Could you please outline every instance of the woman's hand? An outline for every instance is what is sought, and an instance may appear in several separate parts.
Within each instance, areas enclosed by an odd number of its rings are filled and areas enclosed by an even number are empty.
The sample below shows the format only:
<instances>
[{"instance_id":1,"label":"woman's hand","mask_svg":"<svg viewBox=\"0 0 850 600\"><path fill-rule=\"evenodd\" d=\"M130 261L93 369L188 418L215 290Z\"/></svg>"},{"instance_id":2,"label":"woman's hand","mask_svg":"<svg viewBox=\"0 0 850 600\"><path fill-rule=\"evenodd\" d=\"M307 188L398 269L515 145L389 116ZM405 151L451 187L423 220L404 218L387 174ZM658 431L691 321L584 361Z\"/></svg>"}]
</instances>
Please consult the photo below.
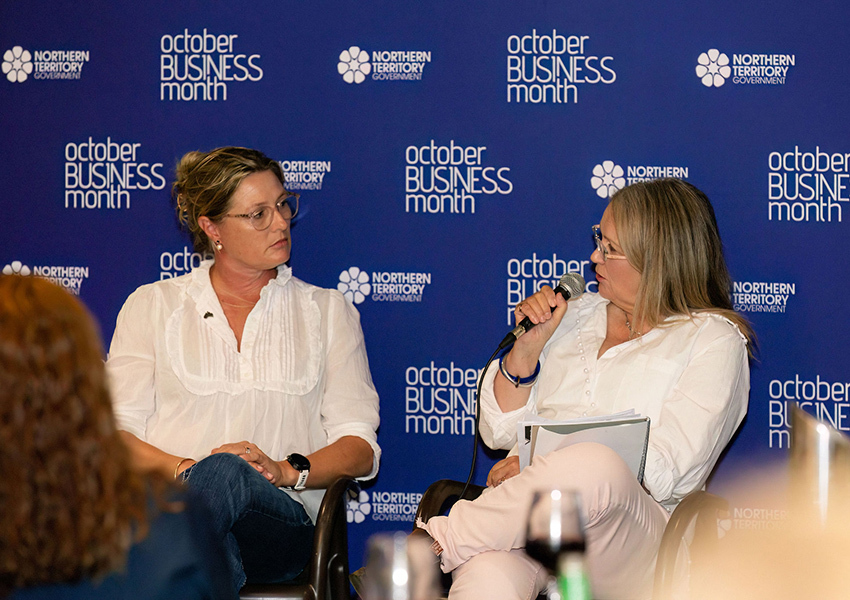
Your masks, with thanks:
<instances>
[{"instance_id":1,"label":"woman's hand","mask_svg":"<svg viewBox=\"0 0 850 600\"><path fill-rule=\"evenodd\" d=\"M238 455L250 464L271 483L276 486L294 485L297 480L297 473L293 467L289 469L296 475L292 481L288 481L284 469L280 463L271 459L254 444L246 441L241 442L225 444L212 450L210 454L223 453L229 453Z\"/></svg>"},{"instance_id":2,"label":"woman's hand","mask_svg":"<svg viewBox=\"0 0 850 600\"><path fill-rule=\"evenodd\" d=\"M567 302L562 295L558 294L548 285L543 285L539 291L517 304L515 308L515 320L517 324L527 317L535 324L534 328L522 336L515 345L524 346L533 346L541 348L552 334L560 322L566 310Z\"/></svg>"},{"instance_id":3,"label":"woman's hand","mask_svg":"<svg viewBox=\"0 0 850 600\"><path fill-rule=\"evenodd\" d=\"M519 460L519 456L509 456L495 464L488 475L487 482L487 487L496 487L504 481L517 475L520 473Z\"/></svg>"}]
</instances>

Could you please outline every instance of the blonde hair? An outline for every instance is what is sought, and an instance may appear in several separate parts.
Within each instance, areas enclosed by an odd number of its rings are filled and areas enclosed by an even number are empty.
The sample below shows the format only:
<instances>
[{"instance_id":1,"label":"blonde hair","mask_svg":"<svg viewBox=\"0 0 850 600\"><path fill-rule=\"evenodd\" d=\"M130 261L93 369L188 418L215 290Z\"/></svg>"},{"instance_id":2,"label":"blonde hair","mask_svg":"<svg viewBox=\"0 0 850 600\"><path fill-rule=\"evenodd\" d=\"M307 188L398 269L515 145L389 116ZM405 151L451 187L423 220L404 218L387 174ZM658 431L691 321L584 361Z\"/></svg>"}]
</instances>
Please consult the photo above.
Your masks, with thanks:
<instances>
[{"instance_id":1,"label":"blonde hair","mask_svg":"<svg viewBox=\"0 0 850 600\"><path fill-rule=\"evenodd\" d=\"M735 323L749 341L753 341L753 332L747 321L733 309L731 298L732 284L723 253L723 248L713 208L707 196L694 186L679 179L668 178L631 184L613 195L609 205L621 246L629 261L641 275L633 317L634 322L654 328L669 316L708 312L720 315Z\"/></svg>"},{"instance_id":2,"label":"blonde hair","mask_svg":"<svg viewBox=\"0 0 850 600\"><path fill-rule=\"evenodd\" d=\"M176 177L172 187L172 193L176 200L177 219L192 233L195 250L201 253L213 253L213 244L199 224L199 218L205 216L214 222L219 222L229 210L232 196L244 178L253 173L271 170L284 186L284 176L280 164L259 151L241 147L221 147L208 152L191 151L184 155L178 163L176 170Z\"/></svg>"}]
</instances>

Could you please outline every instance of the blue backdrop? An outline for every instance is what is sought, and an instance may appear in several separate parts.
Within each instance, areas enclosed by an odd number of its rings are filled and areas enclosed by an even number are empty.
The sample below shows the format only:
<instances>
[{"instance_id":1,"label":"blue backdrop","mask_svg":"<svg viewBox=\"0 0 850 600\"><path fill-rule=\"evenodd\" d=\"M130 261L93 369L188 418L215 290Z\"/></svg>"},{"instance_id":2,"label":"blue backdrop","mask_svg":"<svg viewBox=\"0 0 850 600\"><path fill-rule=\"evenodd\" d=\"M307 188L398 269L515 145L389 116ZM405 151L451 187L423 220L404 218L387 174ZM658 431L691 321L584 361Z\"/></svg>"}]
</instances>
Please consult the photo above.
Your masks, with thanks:
<instances>
[{"instance_id":1,"label":"blue backdrop","mask_svg":"<svg viewBox=\"0 0 850 600\"><path fill-rule=\"evenodd\" d=\"M850 387L844 354L848 332L846 265L850 160L846 112L849 11L843 2L643 2L385 2L170 2L5 0L0 6L0 103L2 210L0 221L0 268L54 279L81 297L97 317L108 342L123 300L140 284L181 274L200 260L175 219L169 192L177 159L187 151L227 145L255 146L283 163L292 188L302 193L303 213L293 227L293 270L307 282L344 291L359 309L382 410L383 463L377 480L349 508L352 567L359 566L365 538L379 530L408 529L419 495L435 478L465 478L470 458L475 376L508 328L510 309L518 300L568 270L582 273L593 291L591 225L598 222L610 193L635 179L680 175L705 191L714 202L735 284L735 304L753 322L761 347L753 369L749 416L711 484L721 491L740 473L785 459L788 445L787 405L795 401L847 431ZM767 527L782 514L773 506L753 506L733 496L733 527ZM482 451L475 481L482 482L499 453Z\"/></svg>"}]
</instances>

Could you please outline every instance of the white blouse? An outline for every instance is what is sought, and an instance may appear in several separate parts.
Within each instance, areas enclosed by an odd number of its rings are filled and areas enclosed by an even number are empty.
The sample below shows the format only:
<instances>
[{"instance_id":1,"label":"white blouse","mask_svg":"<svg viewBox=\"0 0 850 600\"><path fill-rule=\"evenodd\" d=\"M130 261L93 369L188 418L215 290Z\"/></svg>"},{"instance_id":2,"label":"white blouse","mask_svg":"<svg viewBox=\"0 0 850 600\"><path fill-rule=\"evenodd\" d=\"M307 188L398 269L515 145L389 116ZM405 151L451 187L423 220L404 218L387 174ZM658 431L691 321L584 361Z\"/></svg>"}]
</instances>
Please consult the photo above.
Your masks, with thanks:
<instances>
[{"instance_id":1,"label":"white blouse","mask_svg":"<svg viewBox=\"0 0 850 600\"><path fill-rule=\"evenodd\" d=\"M638 413L650 417L651 430L643 484L656 500L670 510L687 494L703 487L719 456L739 426L747 410L749 387L749 364L745 338L734 324L719 315L700 313L690 317L674 317L642 336L611 348L596 358L607 332L607 301L596 294L585 294L571 303L565 316L543 350L539 379L533 387L526 407L504 414L496 402L492 387L498 367L491 366L485 378L481 402L482 417L481 426L482 439L492 448L510 448L516 444L516 424L527 412L556 420L611 414L632 408Z\"/></svg>"},{"instance_id":2,"label":"white blouse","mask_svg":"<svg viewBox=\"0 0 850 600\"><path fill-rule=\"evenodd\" d=\"M294 451L306 455L349 435L367 440L374 452L373 469L364 479L371 479L377 472L380 454L376 433L379 422L379 400L371 378L358 311L337 291L312 286L292 276L290 267L279 266L277 276L264 287L245 324L240 350L208 277L213 261L207 261L189 274L139 287L128 299L119 314L107 362L118 427L169 453L200 460L221 444L248 440L278 462ZM324 490L284 491L303 504L314 521Z\"/></svg>"}]
</instances>

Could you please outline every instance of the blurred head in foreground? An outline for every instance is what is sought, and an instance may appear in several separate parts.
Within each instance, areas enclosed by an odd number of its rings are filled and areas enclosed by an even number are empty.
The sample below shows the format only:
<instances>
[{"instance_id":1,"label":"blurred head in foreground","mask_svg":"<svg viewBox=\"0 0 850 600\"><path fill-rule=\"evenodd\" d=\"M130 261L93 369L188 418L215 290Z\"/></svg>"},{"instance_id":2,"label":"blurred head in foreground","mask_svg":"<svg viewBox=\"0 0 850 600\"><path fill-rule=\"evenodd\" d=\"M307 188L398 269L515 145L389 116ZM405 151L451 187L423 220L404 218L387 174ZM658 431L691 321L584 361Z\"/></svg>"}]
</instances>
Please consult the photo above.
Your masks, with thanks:
<instances>
[{"instance_id":1,"label":"blurred head in foreground","mask_svg":"<svg viewBox=\"0 0 850 600\"><path fill-rule=\"evenodd\" d=\"M11 590L46 583L96 579L121 568L132 543L144 535L147 525L145 483L130 469L128 453L116 430L105 375L101 343L91 317L79 301L60 288L38 277L0 276L0 470L0 596Z\"/></svg>"},{"instance_id":2,"label":"blurred head in foreground","mask_svg":"<svg viewBox=\"0 0 850 600\"><path fill-rule=\"evenodd\" d=\"M786 518L769 523L770 528L732 529L721 539L712 555L700 558L699 572L704 575L695 583L692 579L690 599L699 600L722 598L726 600L796 600L802 598L825 600L846 599L850 593L850 575L847 568L847 559L850 554L850 515L846 509L850 504L850 498L845 497L841 506L834 505L825 519L816 506L789 502ZM788 477L779 469L749 477L749 481L736 486L732 493L746 497L747 505L769 507L792 499L785 488Z\"/></svg>"}]
</instances>

